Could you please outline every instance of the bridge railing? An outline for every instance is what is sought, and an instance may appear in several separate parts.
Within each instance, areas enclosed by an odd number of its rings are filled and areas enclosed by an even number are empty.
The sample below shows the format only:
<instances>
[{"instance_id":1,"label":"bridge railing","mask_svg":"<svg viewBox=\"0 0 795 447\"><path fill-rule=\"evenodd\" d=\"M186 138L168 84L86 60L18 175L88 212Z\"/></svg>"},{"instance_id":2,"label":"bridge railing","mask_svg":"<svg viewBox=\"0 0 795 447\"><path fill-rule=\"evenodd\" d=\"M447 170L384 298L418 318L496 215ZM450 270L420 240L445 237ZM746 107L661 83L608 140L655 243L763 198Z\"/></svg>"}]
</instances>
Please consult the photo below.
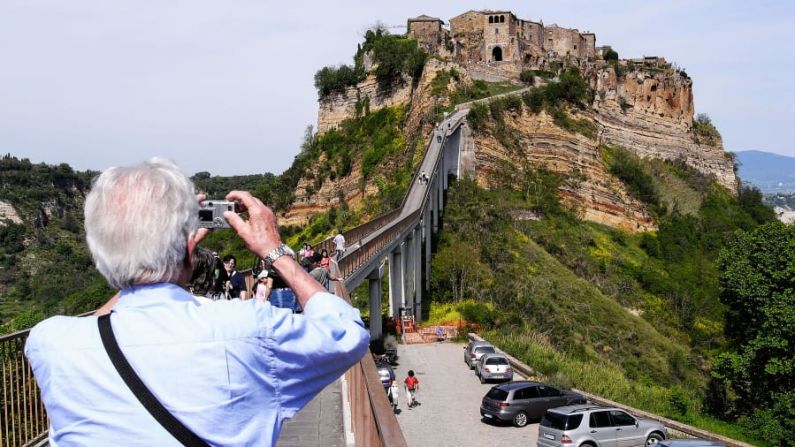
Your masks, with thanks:
<instances>
[{"instance_id":1,"label":"bridge railing","mask_svg":"<svg viewBox=\"0 0 795 447\"><path fill-rule=\"evenodd\" d=\"M398 208L381 215L370 221L342 233L346 241L348 246L356 244L367 236L388 224L400 214L402 208ZM319 252L325 249L332 256L336 248L333 242L333 236L326 239L313 245L314 252Z\"/></svg>"},{"instance_id":2,"label":"bridge railing","mask_svg":"<svg viewBox=\"0 0 795 447\"><path fill-rule=\"evenodd\" d=\"M406 441L399 424L386 395L371 354L369 350L364 357L344 374L347 385L347 398L350 403L352 426L356 447L407 447ZM350 303L349 294L343 282L336 282L335 289L336 293Z\"/></svg>"},{"instance_id":3,"label":"bridge railing","mask_svg":"<svg viewBox=\"0 0 795 447\"><path fill-rule=\"evenodd\" d=\"M48 420L35 378L24 354L24 346L30 332L28 329L0 337L0 369L2 373L2 404L0 408L0 447L14 447L32 444L46 437L48 426Z\"/></svg>"}]
</instances>

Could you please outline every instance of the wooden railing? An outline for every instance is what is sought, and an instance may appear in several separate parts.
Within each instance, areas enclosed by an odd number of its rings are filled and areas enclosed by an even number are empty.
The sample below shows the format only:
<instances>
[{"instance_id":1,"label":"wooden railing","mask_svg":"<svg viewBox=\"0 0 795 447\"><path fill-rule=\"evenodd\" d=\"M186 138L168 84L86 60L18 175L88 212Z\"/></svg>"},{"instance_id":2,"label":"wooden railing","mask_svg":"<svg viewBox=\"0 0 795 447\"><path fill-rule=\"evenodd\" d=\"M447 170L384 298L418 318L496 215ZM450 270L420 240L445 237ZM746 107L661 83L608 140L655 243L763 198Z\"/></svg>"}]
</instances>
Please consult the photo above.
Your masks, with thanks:
<instances>
[{"instance_id":1,"label":"wooden railing","mask_svg":"<svg viewBox=\"0 0 795 447\"><path fill-rule=\"evenodd\" d=\"M402 208L398 208L381 215L370 221L342 233L348 246L355 246L361 243L364 238L369 235L388 224L400 214ZM319 252L325 249L332 257L336 248L333 242L333 236L314 244L313 248L315 252Z\"/></svg>"},{"instance_id":2,"label":"wooden railing","mask_svg":"<svg viewBox=\"0 0 795 447\"><path fill-rule=\"evenodd\" d=\"M48 421L35 378L24 354L24 345L31 330L24 330L0 337L0 367L2 374L2 404L0 408L0 429L3 433L0 437L0 447L14 447L32 444L46 437Z\"/></svg>"},{"instance_id":3,"label":"wooden railing","mask_svg":"<svg viewBox=\"0 0 795 447\"><path fill-rule=\"evenodd\" d=\"M389 403L369 349L364 358L348 370L345 375L351 411L352 426L356 447L407 447L406 441L390 403ZM350 303L349 294L343 282L339 281L335 285L336 293Z\"/></svg>"}]
</instances>

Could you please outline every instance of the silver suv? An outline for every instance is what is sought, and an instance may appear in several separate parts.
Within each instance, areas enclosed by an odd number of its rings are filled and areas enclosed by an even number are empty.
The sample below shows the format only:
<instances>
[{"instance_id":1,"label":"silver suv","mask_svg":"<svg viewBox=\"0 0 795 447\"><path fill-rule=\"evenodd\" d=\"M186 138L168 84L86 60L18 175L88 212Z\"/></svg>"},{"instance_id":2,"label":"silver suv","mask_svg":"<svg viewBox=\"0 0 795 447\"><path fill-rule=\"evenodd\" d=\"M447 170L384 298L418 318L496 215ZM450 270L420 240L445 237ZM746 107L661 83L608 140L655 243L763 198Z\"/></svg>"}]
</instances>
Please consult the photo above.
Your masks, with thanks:
<instances>
[{"instance_id":1,"label":"silver suv","mask_svg":"<svg viewBox=\"0 0 795 447\"><path fill-rule=\"evenodd\" d=\"M537 447L544 447L578 446L593 447L613 446L617 447L652 446L667 437L667 429L659 422L648 419L639 419L619 408L590 405L574 405L555 408L546 411L540 423Z\"/></svg>"},{"instance_id":2,"label":"silver suv","mask_svg":"<svg viewBox=\"0 0 795 447\"><path fill-rule=\"evenodd\" d=\"M464 360L471 369L475 368L478 361L483 354L491 353L495 353L496 351L493 345L485 341L473 341L464 347Z\"/></svg>"}]
</instances>

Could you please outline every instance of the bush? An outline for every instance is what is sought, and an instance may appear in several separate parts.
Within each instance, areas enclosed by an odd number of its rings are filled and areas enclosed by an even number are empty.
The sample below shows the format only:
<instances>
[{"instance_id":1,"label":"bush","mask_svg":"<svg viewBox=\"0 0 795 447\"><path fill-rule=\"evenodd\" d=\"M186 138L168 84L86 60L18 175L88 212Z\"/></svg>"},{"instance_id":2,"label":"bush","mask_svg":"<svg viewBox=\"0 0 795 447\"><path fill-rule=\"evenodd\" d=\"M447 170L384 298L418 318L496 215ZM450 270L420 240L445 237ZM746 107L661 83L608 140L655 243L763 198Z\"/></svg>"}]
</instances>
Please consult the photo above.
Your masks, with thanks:
<instances>
[{"instance_id":1,"label":"bush","mask_svg":"<svg viewBox=\"0 0 795 447\"><path fill-rule=\"evenodd\" d=\"M604 55L604 60L607 61L617 61L619 57L618 53L614 50L611 48L606 51Z\"/></svg>"},{"instance_id":2,"label":"bush","mask_svg":"<svg viewBox=\"0 0 795 447\"><path fill-rule=\"evenodd\" d=\"M713 124L710 117L705 113L699 113L693 121L693 130L694 132L693 141L699 144L705 144L715 146L721 141L721 135Z\"/></svg>"},{"instance_id":3,"label":"bush","mask_svg":"<svg viewBox=\"0 0 795 447\"><path fill-rule=\"evenodd\" d=\"M647 174L642 167L639 158L625 149L621 148L610 148L604 147L609 154L609 168L610 172L624 182L627 188L632 195L644 202L656 206L660 205L660 195L655 181L651 175Z\"/></svg>"},{"instance_id":4,"label":"bush","mask_svg":"<svg viewBox=\"0 0 795 447\"><path fill-rule=\"evenodd\" d=\"M477 132L485 128L486 122L488 118L489 111L485 104L476 103L471 106L468 113L467 118L468 123L473 131Z\"/></svg>"},{"instance_id":5,"label":"bush","mask_svg":"<svg viewBox=\"0 0 795 447\"><path fill-rule=\"evenodd\" d=\"M521 81L529 85L533 85L535 80L535 71L533 70L523 70L520 74L520 81Z\"/></svg>"},{"instance_id":6,"label":"bush","mask_svg":"<svg viewBox=\"0 0 795 447\"><path fill-rule=\"evenodd\" d=\"M329 66L320 69L314 76L315 86L321 99L333 93L341 93L351 86L355 86L358 82L364 78L364 74L356 71L353 67L346 65L340 65L339 67Z\"/></svg>"}]
</instances>

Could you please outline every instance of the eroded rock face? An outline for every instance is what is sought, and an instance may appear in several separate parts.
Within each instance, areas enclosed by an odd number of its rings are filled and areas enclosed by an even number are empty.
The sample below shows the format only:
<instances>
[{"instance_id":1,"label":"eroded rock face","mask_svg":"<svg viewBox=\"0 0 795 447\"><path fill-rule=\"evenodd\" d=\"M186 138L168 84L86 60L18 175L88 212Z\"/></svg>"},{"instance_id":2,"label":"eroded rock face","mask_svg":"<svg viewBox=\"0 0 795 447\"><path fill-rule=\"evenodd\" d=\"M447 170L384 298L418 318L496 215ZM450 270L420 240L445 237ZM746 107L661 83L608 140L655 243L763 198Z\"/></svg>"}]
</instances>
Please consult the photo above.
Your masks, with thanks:
<instances>
[{"instance_id":1,"label":"eroded rock face","mask_svg":"<svg viewBox=\"0 0 795 447\"><path fill-rule=\"evenodd\" d=\"M354 163L350 175L331 180L318 171L323 164L323 158L316 161L310 169L312 175L299 180L295 192L295 199L289 210L279 216L280 225L305 225L312 215L324 212L333 206L339 206L341 196L350 208L357 209L365 197L376 194L379 190L372 178L364 182L364 187L360 187L361 171L361 157L354 157ZM431 84L439 71L455 68L460 71L464 71L461 67L451 63L432 59L427 62L416 88L412 89L411 79L406 79L403 85L397 88L392 96L383 96L369 103L370 113L387 106L406 105L408 110L402 132L407 136L417 135L417 140L407 140L406 157L420 157L425 150L426 136L430 133L433 126L433 109L437 105L431 94ZM348 90L345 95L336 95L321 103L318 125L318 136L345 120L356 116L356 102L377 91L376 77L372 76L355 87ZM460 78L462 82L472 83L463 73ZM324 177L323 182L316 182L314 177Z\"/></svg>"},{"instance_id":2,"label":"eroded rock face","mask_svg":"<svg viewBox=\"0 0 795 447\"><path fill-rule=\"evenodd\" d=\"M694 108L693 104L692 81L672 71L657 73L639 70L627 73L624 78L619 79L612 68L603 66L592 71L589 77L596 93L593 105L595 121L600 125L600 142L607 145L622 146L635 152L640 156L671 160L681 159L700 172L715 176L718 182L731 191L735 191L737 187L737 178L734 172L732 159L724 152L722 142L718 141L715 145L698 144L694 142L692 126Z\"/></svg>"},{"instance_id":3,"label":"eroded rock face","mask_svg":"<svg viewBox=\"0 0 795 447\"><path fill-rule=\"evenodd\" d=\"M4 226L6 225L5 221L7 220L13 223L18 224L23 223L19 215L14 208L10 203L4 201L0 201L0 226Z\"/></svg>"},{"instance_id":4,"label":"eroded rock face","mask_svg":"<svg viewBox=\"0 0 795 447\"><path fill-rule=\"evenodd\" d=\"M321 135L329 130L337 127L344 120L355 116L358 102L360 107L366 108L370 111L375 111L385 107L389 107L401 104L407 104L411 99L412 88L409 80L393 87L392 91L384 91L379 88L378 83L374 74L370 74L366 79L353 87L349 87L343 94L333 94L319 101L319 105L317 129L318 135Z\"/></svg>"},{"instance_id":5,"label":"eroded rock face","mask_svg":"<svg viewBox=\"0 0 795 447\"><path fill-rule=\"evenodd\" d=\"M520 165L523 158L535 165L543 165L552 172L560 173L574 179L560 190L563 201L578 211L582 218L632 232L654 230L656 225L643 204L628 194L622 183L609 174L603 164L597 142L582 135L571 133L555 125L551 117L544 112L534 115L525 110L522 114L514 112L505 114L506 125L521 149L518 154L516 149L503 146L492 132L475 132L475 167L477 182L483 186L489 187L503 175L505 161Z\"/></svg>"}]
</instances>

